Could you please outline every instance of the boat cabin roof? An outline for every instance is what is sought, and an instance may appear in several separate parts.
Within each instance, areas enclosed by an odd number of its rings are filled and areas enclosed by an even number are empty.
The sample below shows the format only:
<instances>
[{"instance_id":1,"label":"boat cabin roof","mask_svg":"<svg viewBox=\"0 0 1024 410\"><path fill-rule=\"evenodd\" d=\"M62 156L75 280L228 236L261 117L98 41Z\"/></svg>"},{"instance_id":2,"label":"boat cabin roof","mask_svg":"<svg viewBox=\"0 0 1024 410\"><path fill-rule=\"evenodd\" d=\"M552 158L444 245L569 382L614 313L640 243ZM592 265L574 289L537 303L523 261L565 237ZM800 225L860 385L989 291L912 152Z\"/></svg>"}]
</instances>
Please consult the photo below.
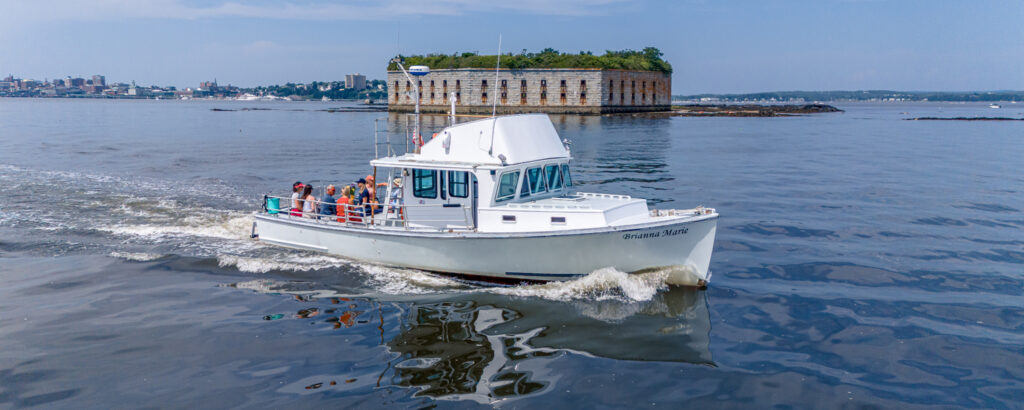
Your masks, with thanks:
<instances>
[{"instance_id":1,"label":"boat cabin roof","mask_svg":"<svg viewBox=\"0 0 1024 410\"><path fill-rule=\"evenodd\" d=\"M371 161L371 165L383 167L411 167L455 169L469 169L477 167L494 168L552 159L570 159L569 150L563 145L547 114L522 114L483 119L460 124L446 128L421 147L420 153L382 158Z\"/></svg>"}]
</instances>

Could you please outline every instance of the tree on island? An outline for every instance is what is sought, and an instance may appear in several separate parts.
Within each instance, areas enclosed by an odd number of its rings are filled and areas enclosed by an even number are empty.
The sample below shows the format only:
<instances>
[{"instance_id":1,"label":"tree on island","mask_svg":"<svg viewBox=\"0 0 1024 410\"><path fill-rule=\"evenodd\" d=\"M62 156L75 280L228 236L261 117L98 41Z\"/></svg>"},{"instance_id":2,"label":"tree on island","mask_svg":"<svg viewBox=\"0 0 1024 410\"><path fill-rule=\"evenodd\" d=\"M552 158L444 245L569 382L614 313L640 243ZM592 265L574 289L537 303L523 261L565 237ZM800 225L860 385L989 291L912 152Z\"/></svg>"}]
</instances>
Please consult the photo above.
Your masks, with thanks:
<instances>
[{"instance_id":1,"label":"tree on island","mask_svg":"<svg viewBox=\"0 0 1024 410\"><path fill-rule=\"evenodd\" d=\"M663 59L663 53L655 47L647 47L640 51L633 50L607 51L602 55L598 56L589 51L581 51L577 54L562 53L552 48L547 48L537 53L531 53L524 49L518 54L508 53L501 56L501 68L510 70L536 68L591 68L654 71L666 73L672 73L672 65ZM409 56L398 56L406 67L417 65L425 65L433 69L476 68L493 68L498 64L497 55L480 55L470 52L447 54L433 54ZM396 63L389 63L388 71L398 70Z\"/></svg>"}]
</instances>

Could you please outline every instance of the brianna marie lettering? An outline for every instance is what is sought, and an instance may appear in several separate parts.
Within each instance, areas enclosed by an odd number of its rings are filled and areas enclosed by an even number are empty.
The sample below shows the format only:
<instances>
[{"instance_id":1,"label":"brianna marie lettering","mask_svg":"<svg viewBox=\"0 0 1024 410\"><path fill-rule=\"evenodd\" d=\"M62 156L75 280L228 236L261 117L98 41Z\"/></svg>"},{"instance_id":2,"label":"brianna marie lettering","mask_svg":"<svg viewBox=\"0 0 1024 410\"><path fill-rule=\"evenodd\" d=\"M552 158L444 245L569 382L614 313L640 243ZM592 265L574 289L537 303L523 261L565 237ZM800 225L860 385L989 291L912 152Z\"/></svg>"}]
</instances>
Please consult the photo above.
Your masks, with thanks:
<instances>
[{"instance_id":1,"label":"brianna marie lettering","mask_svg":"<svg viewBox=\"0 0 1024 410\"><path fill-rule=\"evenodd\" d=\"M670 229L666 229L662 231L639 233L628 233L623 235L623 239L627 240L644 239L665 237L683 235L688 232L688 228L684 227L682 228Z\"/></svg>"}]
</instances>

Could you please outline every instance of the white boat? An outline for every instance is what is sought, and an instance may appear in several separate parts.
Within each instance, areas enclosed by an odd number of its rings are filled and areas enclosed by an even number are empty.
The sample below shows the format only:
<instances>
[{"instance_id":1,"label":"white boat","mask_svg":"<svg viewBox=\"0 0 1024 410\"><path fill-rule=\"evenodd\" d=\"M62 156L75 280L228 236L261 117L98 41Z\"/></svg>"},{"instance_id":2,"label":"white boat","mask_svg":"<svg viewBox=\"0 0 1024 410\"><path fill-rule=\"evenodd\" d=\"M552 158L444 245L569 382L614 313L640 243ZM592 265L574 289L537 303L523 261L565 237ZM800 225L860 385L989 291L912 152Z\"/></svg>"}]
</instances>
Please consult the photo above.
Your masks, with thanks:
<instances>
[{"instance_id":1,"label":"white boat","mask_svg":"<svg viewBox=\"0 0 1024 410\"><path fill-rule=\"evenodd\" d=\"M998 104L993 103L989 105L989 108L997 109L1002 107Z\"/></svg>"},{"instance_id":2,"label":"white boat","mask_svg":"<svg viewBox=\"0 0 1024 410\"><path fill-rule=\"evenodd\" d=\"M700 207L686 210L649 210L645 200L623 195L574 192L570 171L570 154L545 113L494 117L447 127L418 152L373 159L371 165L401 179L401 186L389 184L384 198L402 197L404 204L380 202L380 213L357 220L292 215L285 207L290 198L266 196L271 205L255 217L254 236L265 242L293 248L325 252L372 263L504 280L567 280L607 267L629 272L667 269L671 284L702 286L707 283L718 214L713 209Z\"/></svg>"},{"instance_id":3,"label":"white boat","mask_svg":"<svg viewBox=\"0 0 1024 410\"><path fill-rule=\"evenodd\" d=\"M705 287L710 277L709 267L719 215L711 208L698 207L684 210L649 209L646 200L624 195L576 192L571 176L569 146L560 139L547 114L498 116L455 125L454 93L449 125L423 145L418 106L412 140L403 137L406 149L399 155L388 137L385 156L370 161L375 176L381 168L389 175L376 194L386 191L373 212L363 207L342 207L341 216L324 217L290 208L290 198L265 195L263 211L255 216L252 236L264 242L292 248L324 252L371 263L506 281L545 281L574 279L606 267L626 272L664 271L670 284ZM420 75L430 69L414 65L412 72ZM375 147L381 148L375 131Z\"/></svg>"}]
</instances>

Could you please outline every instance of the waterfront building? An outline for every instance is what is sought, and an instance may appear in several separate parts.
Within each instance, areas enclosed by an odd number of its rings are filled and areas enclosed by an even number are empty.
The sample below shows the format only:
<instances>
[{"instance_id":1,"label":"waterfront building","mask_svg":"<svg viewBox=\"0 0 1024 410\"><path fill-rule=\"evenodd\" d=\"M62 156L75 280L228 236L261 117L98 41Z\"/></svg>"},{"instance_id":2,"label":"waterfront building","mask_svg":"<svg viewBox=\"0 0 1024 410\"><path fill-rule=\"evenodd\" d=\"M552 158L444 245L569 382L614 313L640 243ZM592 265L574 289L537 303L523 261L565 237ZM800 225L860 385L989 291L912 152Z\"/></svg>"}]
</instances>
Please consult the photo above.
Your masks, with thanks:
<instances>
[{"instance_id":1,"label":"waterfront building","mask_svg":"<svg viewBox=\"0 0 1024 410\"><path fill-rule=\"evenodd\" d=\"M366 77L358 73L354 74L349 74L345 76L345 88L350 89L362 90L366 88Z\"/></svg>"},{"instance_id":2,"label":"waterfront building","mask_svg":"<svg viewBox=\"0 0 1024 410\"><path fill-rule=\"evenodd\" d=\"M96 86L105 87L106 85L105 80L105 76L101 75L93 75L92 78L92 85Z\"/></svg>"},{"instance_id":3,"label":"waterfront building","mask_svg":"<svg viewBox=\"0 0 1024 410\"><path fill-rule=\"evenodd\" d=\"M407 57L405 63L406 69L413 65L429 65L430 73L412 78L415 85L394 64L388 65L388 111L412 112L418 97L422 112L448 112L451 96L455 99L458 113L491 113L493 104L497 103L497 113L516 113L533 112L593 114L627 112L665 111L671 109L671 66L661 58L661 52L654 48L647 48L640 52L628 50L597 56L586 53L564 55L549 49L540 53L502 56L502 70L495 72L496 56L480 56L470 53L449 56L437 55ZM505 68L506 59L510 60L511 68ZM415 86L419 86L419 95L414 95Z\"/></svg>"}]
</instances>

